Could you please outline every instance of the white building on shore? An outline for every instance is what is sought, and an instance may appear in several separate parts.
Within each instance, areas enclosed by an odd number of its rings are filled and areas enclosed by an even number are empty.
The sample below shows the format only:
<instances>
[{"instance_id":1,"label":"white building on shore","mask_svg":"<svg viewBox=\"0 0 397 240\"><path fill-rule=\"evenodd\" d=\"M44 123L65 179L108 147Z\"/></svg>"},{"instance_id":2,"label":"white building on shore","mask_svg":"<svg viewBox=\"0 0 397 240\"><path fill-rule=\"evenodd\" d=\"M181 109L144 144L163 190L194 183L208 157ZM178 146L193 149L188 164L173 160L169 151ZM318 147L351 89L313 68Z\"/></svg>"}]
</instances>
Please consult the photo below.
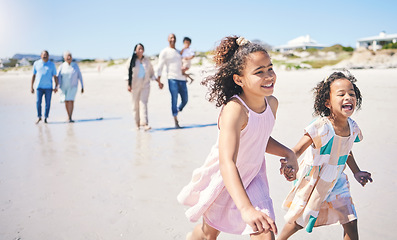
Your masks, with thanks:
<instances>
[{"instance_id":1,"label":"white building on shore","mask_svg":"<svg viewBox=\"0 0 397 240\"><path fill-rule=\"evenodd\" d=\"M285 45L277 46L272 49L274 51L281 52L285 52L297 49L301 49L306 50L310 48L321 49L325 48L326 46L318 43L309 36L311 35L304 35L306 36L301 36L291 40Z\"/></svg>"},{"instance_id":2,"label":"white building on shore","mask_svg":"<svg viewBox=\"0 0 397 240\"><path fill-rule=\"evenodd\" d=\"M397 41L397 34L385 34L387 33L383 31L377 36L375 36L363 38L357 40L356 47L357 49L361 48L365 48L367 49L376 51L377 50L382 49L383 46L390 43L396 43Z\"/></svg>"},{"instance_id":3,"label":"white building on shore","mask_svg":"<svg viewBox=\"0 0 397 240\"><path fill-rule=\"evenodd\" d=\"M23 58L17 62L17 66L21 66L19 67L26 66L31 66L32 64L25 58Z\"/></svg>"}]
</instances>

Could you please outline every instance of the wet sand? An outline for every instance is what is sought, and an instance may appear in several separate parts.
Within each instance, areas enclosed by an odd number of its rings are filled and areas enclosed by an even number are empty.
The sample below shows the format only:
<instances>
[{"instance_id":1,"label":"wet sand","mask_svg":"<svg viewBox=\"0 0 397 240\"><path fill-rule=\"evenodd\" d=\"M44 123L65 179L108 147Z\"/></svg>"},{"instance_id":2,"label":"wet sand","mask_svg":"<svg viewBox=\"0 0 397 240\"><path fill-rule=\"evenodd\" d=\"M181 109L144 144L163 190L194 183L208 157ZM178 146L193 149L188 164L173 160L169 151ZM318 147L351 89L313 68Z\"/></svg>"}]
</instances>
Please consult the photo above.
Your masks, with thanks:
<instances>
[{"instance_id":1,"label":"wet sand","mask_svg":"<svg viewBox=\"0 0 397 240\"><path fill-rule=\"evenodd\" d=\"M99 73L94 69L83 69L86 93L76 95L74 118L76 122L72 124L66 122L67 117L64 104L59 103L59 93L53 95L49 124L36 124L35 95L30 93L31 72L0 73L0 124L1 128L0 143L0 239L183 239L195 224L188 222L184 215L184 207L177 203L176 196L182 187L190 180L191 172L202 164L217 135L216 121L219 110L205 100L206 89L199 84L202 71L198 66L192 68L196 80L189 86L189 103L179 116L182 129L174 129L170 106L170 95L166 84L164 90L159 90L156 83L152 82L149 103L149 121L153 129L148 132L134 130L131 96L127 89L122 66L114 66ZM376 70L353 70L363 95L363 109L352 115L363 131L364 141L354 146L353 151L360 168L372 172L374 182L363 188L355 181L349 169L345 171L349 176L353 198L359 218L360 239L393 239L395 231L394 222L396 211L393 204L397 196L397 185L394 176L395 155L393 149L397 146L396 111L397 69ZM279 71L275 94L279 101L278 116L272 136L281 142L291 147L300 139L304 127L312 120L312 95L310 91L317 82L333 71L325 69L287 72ZM284 222L281 204L291 185L278 174L278 158L269 155L267 159L269 181L279 230L283 228ZM343 231L340 225L315 228L312 234L300 231L293 239L341 239ZM219 239L249 239L249 237L221 234Z\"/></svg>"}]
</instances>

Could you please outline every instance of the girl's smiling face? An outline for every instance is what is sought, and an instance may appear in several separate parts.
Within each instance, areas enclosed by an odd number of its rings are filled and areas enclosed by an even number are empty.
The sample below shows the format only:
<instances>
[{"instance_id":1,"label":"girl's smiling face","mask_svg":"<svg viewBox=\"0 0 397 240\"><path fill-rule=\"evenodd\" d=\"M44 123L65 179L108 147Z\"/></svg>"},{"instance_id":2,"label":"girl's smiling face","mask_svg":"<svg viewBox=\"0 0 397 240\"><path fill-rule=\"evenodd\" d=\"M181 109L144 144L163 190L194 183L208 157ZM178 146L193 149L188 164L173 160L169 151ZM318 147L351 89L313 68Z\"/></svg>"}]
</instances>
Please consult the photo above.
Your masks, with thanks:
<instances>
[{"instance_id":1,"label":"girl's smiling face","mask_svg":"<svg viewBox=\"0 0 397 240\"><path fill-rule=\"evenodd\" d=\"M356 96L353 85L348 79L342 78L343 79L338 79L331 83L330 88L330 99L326 101L325 106L330 109L331 116L335 118L346 118L346 119L352 115L356 107L357 101Z\"/></svg>"},{"instance_id":2,"label":"girl's smiling face","mask_svg":"<svg viewBox=\"0 0 397 240\"><path fill-rule=\"evenodd\" d=\"M273 94L275 82L276 82L276 75L273 69L273 65L270 58L268 54L259 51L249 54L246 61L245 67L242 72L242 76L234 75L235 83L241 86L245 94L249 93L262 96L269 96Z\"/></svg>"}]
</instances>

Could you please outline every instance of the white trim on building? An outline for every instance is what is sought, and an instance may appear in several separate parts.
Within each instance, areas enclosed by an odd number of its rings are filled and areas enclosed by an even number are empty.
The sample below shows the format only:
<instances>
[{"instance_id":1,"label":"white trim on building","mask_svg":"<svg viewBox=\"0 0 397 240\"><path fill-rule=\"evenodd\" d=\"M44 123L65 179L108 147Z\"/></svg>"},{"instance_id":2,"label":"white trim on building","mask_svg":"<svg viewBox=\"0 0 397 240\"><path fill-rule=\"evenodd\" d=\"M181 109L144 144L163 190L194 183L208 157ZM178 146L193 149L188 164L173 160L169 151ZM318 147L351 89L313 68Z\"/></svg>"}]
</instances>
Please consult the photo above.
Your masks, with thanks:
<instances>
[{"instance_id":1,"label":"white trim on building","mask_svg":"<svg viewBox=\"0 0 397 240\"><path fill-rule=\"evenodd\" d=\"M387 34L383 31L377 36L375 36L358 39L356 43L356 49L360 48L364 47L364 48L376 51L377 50L382 49L382 45L383 46L390 43L396 43L397 41L397 34Z\"/></svg>"}]
</instances>

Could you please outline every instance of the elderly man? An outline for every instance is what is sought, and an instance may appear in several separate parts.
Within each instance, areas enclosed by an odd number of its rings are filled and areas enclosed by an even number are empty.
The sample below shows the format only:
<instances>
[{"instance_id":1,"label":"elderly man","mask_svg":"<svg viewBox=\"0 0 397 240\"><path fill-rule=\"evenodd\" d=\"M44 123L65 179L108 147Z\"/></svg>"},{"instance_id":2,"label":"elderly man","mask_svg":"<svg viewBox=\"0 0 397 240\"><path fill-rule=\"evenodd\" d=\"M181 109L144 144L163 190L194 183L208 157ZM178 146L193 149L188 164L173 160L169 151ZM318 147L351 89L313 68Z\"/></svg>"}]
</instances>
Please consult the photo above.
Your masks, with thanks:
<instances>
[{"instance_id":1,"label":"elderly man","mask_svg":"<svg viewBox=\"0 0 397 240\"><path fill-rule=\"evenodd\" d=\"M164 65L166 68L167 76L169 88L171 95L172 113L174 118L176 128L180 128L179 123L177 118L178 112L183 110L188 100L188 92L186 82L186 77L182 73L182 57L179 51L175 50L176 37L172 32L168 37L169 46L162 50L159 56L159 61L157 71L157 80L159 83ZM177 107L178 93L181 97L181 103Z\"/></svg>"},{"instance_id":2,"label":"elderly man","mask_svg":"<svg viewBox=\"0 0 397 240\"><path fill-rule=\"evenodd\" d=\"M33 69L33 73L31 85L31 90L32 94L35 92L34 87L36 78L37 79L36 88L37 95L37 99L36 103L38 120L37 119L36 124L42 120L42 102L43 94L45 97L45 112L44 117L45 117L44 121L46 124L49 115L52 91L57 92L58 82L55 64L49 60L49 56L48 51L44 50L41 54L41 59L34 62ZM52 77L55 83L55 87L53 90Z\"/></svg>"}]
</instances>

